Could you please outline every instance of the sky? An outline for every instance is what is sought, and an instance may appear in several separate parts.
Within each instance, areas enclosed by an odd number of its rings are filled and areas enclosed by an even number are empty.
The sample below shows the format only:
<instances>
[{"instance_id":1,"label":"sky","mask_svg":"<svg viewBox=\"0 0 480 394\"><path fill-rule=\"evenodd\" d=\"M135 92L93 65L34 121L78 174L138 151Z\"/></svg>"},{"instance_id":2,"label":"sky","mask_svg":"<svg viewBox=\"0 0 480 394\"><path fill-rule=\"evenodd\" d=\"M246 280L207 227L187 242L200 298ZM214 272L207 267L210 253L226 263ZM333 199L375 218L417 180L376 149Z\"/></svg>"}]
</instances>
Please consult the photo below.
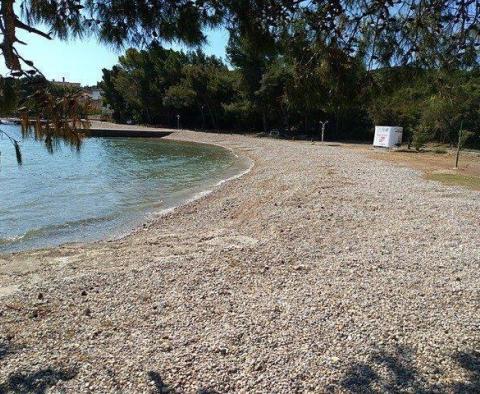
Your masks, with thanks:
<instances>
[{"instance_id":1,"label":"sky","mask_svg":"<svg viewBox=\"0 0 480 394\"><path fill-rule=\"evenodd\" d=\"M49 40L27 32L19 32L18 37L27 43L27 47L19 44L18 49L24 58L31 60L43 72L47 79L62 80L63 76L67 82L79 82L83 85L94 85L102 79L102 68L110 68L117 63L118 57L124 53L117 51L107 46L98 43L94 37L90 38L65 42L57 39ZM208 43L202 48L207 55L215 55L225 60L225 50L228 40L228 32L224 30L210 30L206 32ZM185 46L177 44L165 45L163 45L167 48L188 50ZM6 75L6 69L2 61L0 68L0 75Z\"/></svg>"}]
</instances>

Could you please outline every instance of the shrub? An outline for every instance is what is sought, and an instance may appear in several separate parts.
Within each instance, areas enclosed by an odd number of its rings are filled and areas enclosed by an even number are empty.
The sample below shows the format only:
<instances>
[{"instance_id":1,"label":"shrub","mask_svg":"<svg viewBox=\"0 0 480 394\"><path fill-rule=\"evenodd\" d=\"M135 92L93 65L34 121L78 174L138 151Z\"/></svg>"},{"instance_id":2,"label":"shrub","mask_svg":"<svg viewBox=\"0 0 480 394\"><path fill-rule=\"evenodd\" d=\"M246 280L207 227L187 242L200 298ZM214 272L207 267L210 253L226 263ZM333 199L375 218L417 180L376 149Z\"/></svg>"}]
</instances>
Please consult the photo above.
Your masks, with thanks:
<instances>
[{"instance_id":1,"label":"shrub","mask_svg":"<svg viewBox=\"0 0 480 394\"><path fill-rule=\"evenodd\" d=\"M415 129L413 133L413 138L412 143L416 151L420 151L430 139L430 134L428 130L423 127L418 127L420 128Z\"/></svg>"}]
</instances>

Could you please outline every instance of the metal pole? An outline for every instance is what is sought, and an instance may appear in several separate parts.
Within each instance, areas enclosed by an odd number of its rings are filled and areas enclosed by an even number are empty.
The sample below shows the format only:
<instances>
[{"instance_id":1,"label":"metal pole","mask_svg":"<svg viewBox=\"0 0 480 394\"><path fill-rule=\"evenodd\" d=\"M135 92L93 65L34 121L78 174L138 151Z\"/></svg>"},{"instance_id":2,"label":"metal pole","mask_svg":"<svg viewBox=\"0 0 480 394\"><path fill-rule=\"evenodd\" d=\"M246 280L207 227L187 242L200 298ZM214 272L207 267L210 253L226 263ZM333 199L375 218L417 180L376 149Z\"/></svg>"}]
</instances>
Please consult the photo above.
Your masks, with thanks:
<instances>
[{"instance_id":1,"label":"metal pole","mask_svg":"<svg viewBox=\"0 0 480 394\"><path fill-rule=\"evenodd\" d=\"M321 136L321 141L324 142L324 135L326 127L327 123L328 125L328 120L323 122L322 121L318 122L320 123L322 127Z\"/></svg>"},{"instance_id":2,"label":"metal pole","mask_svg":"<svg viewBox=\"0 0 480 394\"><path fill-rule=\"evenodd\" d=\"M455 165L455 169L458 169L458 165L460 153L462 142L463 126L463 122L462 120L459 132L457 148Z\"/></svg>"}]
</instances>

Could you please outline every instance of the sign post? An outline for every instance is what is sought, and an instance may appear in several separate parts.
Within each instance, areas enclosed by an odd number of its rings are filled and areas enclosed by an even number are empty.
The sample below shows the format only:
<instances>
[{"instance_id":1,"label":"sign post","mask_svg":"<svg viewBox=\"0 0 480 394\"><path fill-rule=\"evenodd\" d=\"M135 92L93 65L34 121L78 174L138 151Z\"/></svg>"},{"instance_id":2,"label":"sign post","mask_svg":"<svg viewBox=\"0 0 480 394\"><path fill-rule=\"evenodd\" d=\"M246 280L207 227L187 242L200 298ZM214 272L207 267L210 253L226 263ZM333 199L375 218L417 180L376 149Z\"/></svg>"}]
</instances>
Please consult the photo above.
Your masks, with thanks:
<instances>
[{"instance_id":1,"label":"sign post","mask_svg":"<svg viewBox=\"0 0 480 394\"><path fill-rule=\"evenodd\" d=\"M322 128L321 133L321 141L324 142L324 136L326 125L328 124L328 120L323 122L321 121L319 122Z\"/></svg>"}]
</instances>

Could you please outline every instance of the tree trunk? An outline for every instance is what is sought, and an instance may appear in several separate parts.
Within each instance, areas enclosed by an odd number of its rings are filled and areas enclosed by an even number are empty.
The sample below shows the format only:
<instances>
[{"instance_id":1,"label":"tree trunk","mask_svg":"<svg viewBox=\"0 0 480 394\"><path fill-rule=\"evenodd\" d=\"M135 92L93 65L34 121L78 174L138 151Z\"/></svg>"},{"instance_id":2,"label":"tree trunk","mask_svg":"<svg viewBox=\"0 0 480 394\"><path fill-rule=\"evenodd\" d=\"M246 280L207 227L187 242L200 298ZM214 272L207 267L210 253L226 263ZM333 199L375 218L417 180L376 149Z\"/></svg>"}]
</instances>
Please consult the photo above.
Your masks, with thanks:
<instances>
[{"instance_id":1,"label":"tree trunk","mask_svg":"<svg viewBox=\"0 0 480 394\"><path fill-rule=\"evenodd\" d=\"M211 119L213 128L216 130L217 128L217 123L214 115L211 109L210 105L207 104L207 108Z\"/></svg>"},{"instance_id":2,"label":"tree trunk","mask_svg":"<svg viewBox=\"0 0 480 394\"><path fill-rule=\"evenodd\" d=\"M204 107L202 104L201 108L202 122L202 131L205 131L205 120Z\"/></svg>"},{"instance_id":3,"label":"tree trunk","mask_svg":"<svg viewBox=\"0 0 480 394\"><path fill-rule=\"evenodd\" d=\"M335 112L335 116L336 120L335 119L336 127L336 133L338 137L339 128L340 116L339 111L340 113L340 108L338 105Z\"/></svg>"},{"instance_id":4,"label":"tree trunk","mask_svg":"<svg viewBox=\"0 0 480 394\"><path fill-rule=\"evenodd\" d=\"M0 46L2 50L5 61L5 64L8 69L12 71L21 69L19 58L15 54L13 46L16 41L15 28L15 15L13 5L15 0L1 0L1 10L2 16L0 22L0 29L3 36L3 41Z\"/></svg>"}]
</instances>

